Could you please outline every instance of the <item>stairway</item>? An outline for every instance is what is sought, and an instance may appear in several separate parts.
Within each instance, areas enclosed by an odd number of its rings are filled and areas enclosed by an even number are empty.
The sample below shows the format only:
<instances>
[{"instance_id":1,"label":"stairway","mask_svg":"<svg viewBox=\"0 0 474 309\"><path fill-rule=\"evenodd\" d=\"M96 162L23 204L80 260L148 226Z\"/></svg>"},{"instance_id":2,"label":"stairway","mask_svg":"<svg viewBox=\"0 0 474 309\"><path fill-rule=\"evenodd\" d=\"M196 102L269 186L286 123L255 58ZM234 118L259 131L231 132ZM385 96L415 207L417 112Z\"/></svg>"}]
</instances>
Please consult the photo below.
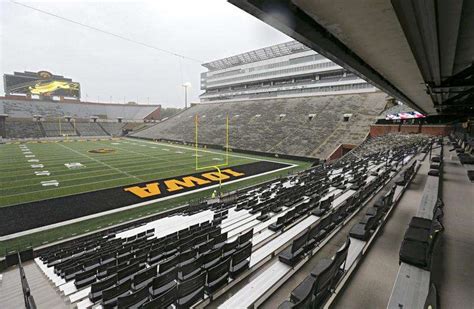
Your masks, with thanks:
<instances>
[{"instance_id":1,"label":"stairway","mask_svg":"<svg viewBox=\"0 0 474 309\"><path fill-rule=\"evenodd\" d=\"M2 278L0 281L0 308L24 308L25 307L22 288L20 274L18 266L8 268L5 272L0 274Z\"/></svg>"},{"instance_id":2,"label":"stairway","mask_svg":"<svg viewBox=\"0 0 474 309\"><path fill-rule=\"evenodd\" d=\"M55 289L52 284L47 278L34 261L24 262L23 265L24 271L32 294L38 307L41 308L66 308L73 307L69 304L66 304L66 302Z\"/></svg>"}]
</instances>

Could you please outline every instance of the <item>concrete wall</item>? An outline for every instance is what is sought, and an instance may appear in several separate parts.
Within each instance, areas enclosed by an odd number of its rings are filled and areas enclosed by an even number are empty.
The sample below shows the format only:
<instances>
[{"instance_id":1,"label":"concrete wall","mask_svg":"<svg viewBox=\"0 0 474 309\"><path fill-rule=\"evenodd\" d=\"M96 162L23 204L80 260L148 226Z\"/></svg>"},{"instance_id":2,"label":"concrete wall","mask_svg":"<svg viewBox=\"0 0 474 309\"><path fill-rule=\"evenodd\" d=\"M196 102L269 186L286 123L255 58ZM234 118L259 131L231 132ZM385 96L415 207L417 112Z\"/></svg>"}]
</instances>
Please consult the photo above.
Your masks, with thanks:
<instances>
[{"instance_id":1,"label":"concrete wall","mask_svg":"<svg viewBox=\"0 0 474 309\"><path fill-rule=\"evenodd\" d=\"M445 136L449 134L452 130L452 126L448 125L411 125L389 124L382 124L378 125L371 125L370 130L370 136L374 137L391 133L398 133L396 132L405 133L421 133L429 135L439 136L440 135Z\"/></svg>"}]
</instances>

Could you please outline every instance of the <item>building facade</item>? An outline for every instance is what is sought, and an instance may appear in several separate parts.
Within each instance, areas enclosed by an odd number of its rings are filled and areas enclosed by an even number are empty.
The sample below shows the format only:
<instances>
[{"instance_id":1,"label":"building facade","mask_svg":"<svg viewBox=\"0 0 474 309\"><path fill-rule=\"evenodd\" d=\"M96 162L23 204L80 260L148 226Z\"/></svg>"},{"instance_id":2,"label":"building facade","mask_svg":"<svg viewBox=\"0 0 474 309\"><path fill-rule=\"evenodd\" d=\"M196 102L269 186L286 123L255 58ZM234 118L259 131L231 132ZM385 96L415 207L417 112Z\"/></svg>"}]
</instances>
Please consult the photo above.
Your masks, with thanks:
<instances>
[{"instance_id":1,"label":"building facade","mask_svg":"<svg viewBox=\"0 0 474 309\"><path fill-rule=\"evenodd\" d=\"M355 93L378 91L374 86L302 44L296 41L291 41L203 64L208 71L201 74L201 88L204 92L200 96L201 102L274 98Z\"/></svg>"}]
</instances>

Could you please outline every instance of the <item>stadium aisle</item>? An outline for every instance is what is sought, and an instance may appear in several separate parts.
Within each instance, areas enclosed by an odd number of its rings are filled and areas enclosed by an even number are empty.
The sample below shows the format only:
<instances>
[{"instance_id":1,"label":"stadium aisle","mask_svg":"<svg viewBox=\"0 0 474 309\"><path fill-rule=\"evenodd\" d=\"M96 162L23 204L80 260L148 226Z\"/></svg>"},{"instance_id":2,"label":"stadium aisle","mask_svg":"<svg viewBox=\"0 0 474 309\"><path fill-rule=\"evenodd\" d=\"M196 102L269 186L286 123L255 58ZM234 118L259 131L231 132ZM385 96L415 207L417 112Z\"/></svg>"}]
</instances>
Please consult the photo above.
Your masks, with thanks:
<instances>
[{"instance_id":1,"label":"stadium aisle","mask_svg":"<svg viewBox=\"0 0 474 309\"><path fill-rule=\"evenodd\" d=\"M433 260L433 269L438 269L439 271L433 273L432 279L436 284L438 288L440 305L441 308L474 308L474 303L472 299L472 293L474 290L474 269L472 262L472 253L474 249L474 229L473 225L474 219L474 207L473 209L474 193L473 185L469 180L466 174L466 168L460 164L457 158L453 160L447 157L444 163L442 191L442 198L445 204L443 222L445 229L438 244L438 253Z\"/></svg>"},{"instance_id":2,"label":"stadium aisle","mask_svg":"<svg viewBox=\"0 0 474 309\"><path fill-rule=\"evenodd\" d=\"M73 306L67 306L65 302L58 293L53 287L46 277L41 271L37 265L34 261L30 261L23 264L25 274L33 296L36 302L45 308L68 308Z\"/></svg>"},{"instance_id":3,"label":"stadium aisle","mask_svg":"<svg viewBox=\"0 0 474 309\"><path fill-rule=\"evenodd\" d=\"M24 305L23 295L20 277L20 273L18 267L13 267L2 273L0 275L2 278L0 280L0 304L2 304L2 308L22 308Z\"/></svg>"}]
</instances>

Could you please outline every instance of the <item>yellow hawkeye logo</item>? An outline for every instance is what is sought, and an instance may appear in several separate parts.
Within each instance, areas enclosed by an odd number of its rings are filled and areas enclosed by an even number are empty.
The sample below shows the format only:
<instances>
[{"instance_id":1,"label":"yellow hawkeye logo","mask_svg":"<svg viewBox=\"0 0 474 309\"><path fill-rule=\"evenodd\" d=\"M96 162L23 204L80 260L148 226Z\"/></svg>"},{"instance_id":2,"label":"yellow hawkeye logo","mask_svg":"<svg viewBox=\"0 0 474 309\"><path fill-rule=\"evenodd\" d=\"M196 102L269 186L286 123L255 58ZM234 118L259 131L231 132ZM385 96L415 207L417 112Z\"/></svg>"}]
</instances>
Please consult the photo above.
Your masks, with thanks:
<instances>
[{"instance_id":1,"label":"yellow hawkeye logo","mask_svg":"<svg viewBox=\"0 0 474 309\"><path fill-rule=\"evenodd\" d=\"M99 148L97 149L90 150L87 152L91 153L104 154L111 153L115 152L115 149L105 148Z\"/></svg>"},{"instance_id":2,"label":"yellow hawkeye logo","mask_svg":"<svg viewBox=\"0 0 474 309\"><path fill-rule=\"evenodd\" d=\"M51 93L60 89L70 90L74 91L78 91L79 89L79 85L78 83L74 83L62 81L42 81L32 86L29 87L30 92L33 94L41 95Z\"/></svg>"},{"instance_id":3,"label":"yellow hawkeye logo","mask_svg":"<svg viewBox=\"0 0 474 309\"><path fill-rule=\"evenodd\" d=\"M124 188L124 191L132 193L141 198L146 198L161 195L163 191L170 192L174 192L188 188L193 188L197 186L207 185L213 182L220 183L218 182L230 179L232 177L241 177L246 175L243 173L237 172L229 168L227 169L221 170L221 173L215 172L207 172L197 176L186 176L179 179L173 179L165 180L162 187L158 182L149 183L144 186L136 186Z\"/></svg>"}]
</instances>

